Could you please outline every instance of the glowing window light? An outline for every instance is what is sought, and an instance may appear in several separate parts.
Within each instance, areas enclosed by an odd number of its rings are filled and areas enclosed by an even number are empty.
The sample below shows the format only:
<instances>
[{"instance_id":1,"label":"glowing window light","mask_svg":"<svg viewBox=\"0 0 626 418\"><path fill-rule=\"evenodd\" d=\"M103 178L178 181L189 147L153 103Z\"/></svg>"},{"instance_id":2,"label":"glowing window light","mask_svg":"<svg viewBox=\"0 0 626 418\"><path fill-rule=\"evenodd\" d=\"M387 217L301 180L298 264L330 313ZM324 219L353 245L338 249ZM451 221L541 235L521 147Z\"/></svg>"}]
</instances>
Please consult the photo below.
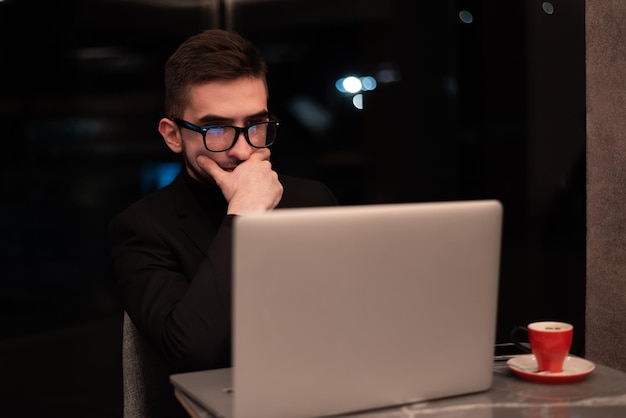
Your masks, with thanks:
<instances>
[{"instance_id":1,"label":"glowing window light","mask_svg":"<svg viewBox=\"0 0 626 418\"><path fill-rule=\"evenodd\" d=\"M363 108L363 95L359 93L353 96L352 102L355 108L362 110Z\"/></svg>"}]
</instances>

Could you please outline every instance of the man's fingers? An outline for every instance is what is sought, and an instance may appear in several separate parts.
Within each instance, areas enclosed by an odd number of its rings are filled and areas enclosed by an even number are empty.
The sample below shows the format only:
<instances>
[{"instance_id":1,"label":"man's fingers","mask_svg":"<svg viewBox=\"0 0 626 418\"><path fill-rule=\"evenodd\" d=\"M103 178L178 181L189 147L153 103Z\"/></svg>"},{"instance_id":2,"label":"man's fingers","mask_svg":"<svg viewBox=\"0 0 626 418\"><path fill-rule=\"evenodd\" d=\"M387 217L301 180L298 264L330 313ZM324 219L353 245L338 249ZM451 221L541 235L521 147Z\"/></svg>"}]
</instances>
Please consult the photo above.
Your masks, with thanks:
<instances>
[{"instance_id":1,"label":"man's fingers","mask_svg":"<svg viewBox=\"0 0 626 418\"><path fill-rule=\"evenodd\" d=\"M250 159L257 159L261 161L268 160L270 159L271 152L270 152L269 148L263 148L256 150L252 155L251 153Z\"/></svg>"},{"instance_id":2,"label":"man's fingers","mask_svg":"<svg viewBox=\"0 0 626 418\"><path fill-rule=\"evenodd\" d=\"M219 184L222 177L226 172L214 161L207 157L203 155L199 155L196 160L199 166L203 169Z\"/></svg>"}]
</instances>

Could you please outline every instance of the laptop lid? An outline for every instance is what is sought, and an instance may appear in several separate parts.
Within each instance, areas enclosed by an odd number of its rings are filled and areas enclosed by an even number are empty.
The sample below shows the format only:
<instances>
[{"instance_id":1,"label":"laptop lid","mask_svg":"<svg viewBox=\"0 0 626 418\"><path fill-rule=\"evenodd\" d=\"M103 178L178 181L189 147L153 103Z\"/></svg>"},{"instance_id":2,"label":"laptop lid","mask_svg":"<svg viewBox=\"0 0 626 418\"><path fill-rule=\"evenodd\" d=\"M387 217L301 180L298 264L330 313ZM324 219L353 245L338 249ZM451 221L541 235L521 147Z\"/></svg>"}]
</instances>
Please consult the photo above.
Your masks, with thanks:
<instances>
[{"instance_id":1,"label":"laptop lid","mask_svg":"<svg viewBox=\"0 0 626 418\"><path fill-rule=\"evenodd\" d=\"M502 205L494 200L392 204L286 209L239 217L235 222L233 280L234 292L233 369L203 372L206 381L186 391L190 397L218 416L238 418L282 418L315 417L384 407L483 391L491 386L496 324L502 214ZM232 395L226 389L230 382L207 382L215 374L232 378ZM174 378L177 382L193 380L188 373Z\"/></svg>"}]
</instances>

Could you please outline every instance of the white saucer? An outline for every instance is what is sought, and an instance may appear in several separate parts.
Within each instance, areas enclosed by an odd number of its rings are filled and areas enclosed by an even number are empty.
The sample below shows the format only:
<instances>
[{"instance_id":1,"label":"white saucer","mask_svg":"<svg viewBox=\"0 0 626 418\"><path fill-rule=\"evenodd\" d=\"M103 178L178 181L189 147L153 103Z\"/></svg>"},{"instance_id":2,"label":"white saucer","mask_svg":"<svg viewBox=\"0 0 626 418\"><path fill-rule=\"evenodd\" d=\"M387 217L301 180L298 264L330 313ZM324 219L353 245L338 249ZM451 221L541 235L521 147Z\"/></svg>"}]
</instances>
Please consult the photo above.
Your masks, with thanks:
<instances>
[{"instance_id":1,"label":"white saucer","mask_svg":"<svg viewBox=\"0 0 626 418\"><path fill-rule=\"evenodd\" d=\"M563 371L558 373L546 372L538 372L536 359L533 354L515 356L507 361L507 367L517 375L527 380L542 383L572 383L577 382L583 379L595 369L595 365L591 362L582 358L573 356L568 356L564 362Z\"/></svg>"}]
</instances>

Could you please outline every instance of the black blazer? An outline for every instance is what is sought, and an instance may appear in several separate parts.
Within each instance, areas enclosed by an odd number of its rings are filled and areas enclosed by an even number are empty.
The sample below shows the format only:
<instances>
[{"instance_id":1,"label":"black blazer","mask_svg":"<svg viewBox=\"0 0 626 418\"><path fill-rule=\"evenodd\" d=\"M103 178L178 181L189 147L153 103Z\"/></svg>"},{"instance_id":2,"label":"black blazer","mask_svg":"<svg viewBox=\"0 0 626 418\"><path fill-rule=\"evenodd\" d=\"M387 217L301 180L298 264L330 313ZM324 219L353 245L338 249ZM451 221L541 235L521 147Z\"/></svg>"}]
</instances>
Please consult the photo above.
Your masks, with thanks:
<instances>
[{"instance_id":1,"label":"black blazer","mask_svg":"<svg viewBox=\"0 0 626 418\"><path fill-rule=\"evenodd\" d=\"M226 202L218 188L202 186L183 172L169 185L133 204L114 218L109 226L108 235L115 274L119 283L123 305L139 331L170 366L172 373L226 367L231 366L231 249L233 216L225 216ZM278 208L337 205L335 195L320 182L279 175L284 191Z\"/></svg>"}]
</instances>

